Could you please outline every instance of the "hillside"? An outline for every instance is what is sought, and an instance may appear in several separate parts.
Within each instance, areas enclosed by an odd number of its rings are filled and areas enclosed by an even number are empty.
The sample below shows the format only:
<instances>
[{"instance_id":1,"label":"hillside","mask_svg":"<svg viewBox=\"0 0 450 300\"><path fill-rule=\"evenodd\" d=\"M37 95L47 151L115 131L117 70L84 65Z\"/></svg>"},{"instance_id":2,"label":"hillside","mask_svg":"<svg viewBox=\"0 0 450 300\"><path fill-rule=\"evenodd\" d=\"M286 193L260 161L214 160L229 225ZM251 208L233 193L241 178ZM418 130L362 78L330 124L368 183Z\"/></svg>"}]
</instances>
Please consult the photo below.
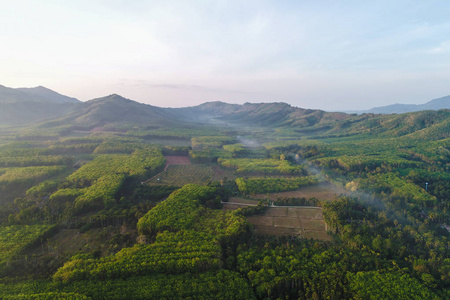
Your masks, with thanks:
<instances>
[{"instance_id":1,"label":"hillside","mask_svg":"<svg viewBox=\"0 0 450 300\"><path fill-rule=\"evenodd\" d=\"M319 110L313 110L309 109L297 108L285 103L246 103L242 105L234 104L229 104L222 102L208 102L195 107L188 107L179 109L184 115L198 119L213 118L221 120L224 122L245 124L250 125L277 126L291 126L301 128L327 123L333 121L346 119L352 117L344 113L330 113Z\"/></svg>"},{"instance_id":2,"label":"hillside","mask_svg":"<svg viewBox=\"0 0 450 300\"><path fill-rule=\"evenodd\" d=\"M114 127L150 126L154 127L171 126L178 122L177 115L170 111L157 107L136 102L115 94L91 100L86 102L81 105L79 110L68 118L73 126L96 127L108 125Z\"/></svg>"},{"instance_id":3,"label":"hillside","mask_svg":"<svg viewBox=\"0 0 450 300\"><path fill-rule=\"evenodd\" d=\"M198 106L179 109L183 115L188 116L193 120L202 120L206 122L215 123L218 119L223 124L239 126L253 126L286 127L302 135L315 136L345 136L362 134L381 135L387 137L397 137L407 135L421 130L421 135L426 135L427 130L434 130L433 136L446 137L448 133L448 120L450 116L450 111L446 110L434 111L429 110L410 113L385 115L381 114L365 114L361 115L329 112L298 108L293 107L285 103L246 103L242 105L228 104L221 102L210 102Z\"/></svg>"}]
</instances>

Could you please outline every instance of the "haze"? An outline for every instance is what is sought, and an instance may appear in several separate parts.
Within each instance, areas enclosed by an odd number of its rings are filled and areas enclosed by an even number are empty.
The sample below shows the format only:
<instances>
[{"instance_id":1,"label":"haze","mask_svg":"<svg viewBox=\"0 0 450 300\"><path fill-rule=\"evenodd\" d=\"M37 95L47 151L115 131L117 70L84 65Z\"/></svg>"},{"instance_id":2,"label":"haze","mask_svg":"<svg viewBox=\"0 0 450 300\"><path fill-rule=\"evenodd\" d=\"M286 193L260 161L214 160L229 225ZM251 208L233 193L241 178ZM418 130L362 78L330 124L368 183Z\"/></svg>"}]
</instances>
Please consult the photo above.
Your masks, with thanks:
<instances>
[{"instance_id":1,"label":"haze","mask_svg":"<svg viewBox=\"0 0 450 300\"><path fill-rule=\"evenodd\" d=\"M333 110L365 109L395 103L417 104L450 94L448 83L450 73L450 1L144 1L1 1L0 20L0 84L12 87L29 87L41 85L83 101L115 93L134 100L158 106L169 107L189 106L216 100L232 103L255 102L286 102L299 107Z\"/></svg>"}]
</instances>

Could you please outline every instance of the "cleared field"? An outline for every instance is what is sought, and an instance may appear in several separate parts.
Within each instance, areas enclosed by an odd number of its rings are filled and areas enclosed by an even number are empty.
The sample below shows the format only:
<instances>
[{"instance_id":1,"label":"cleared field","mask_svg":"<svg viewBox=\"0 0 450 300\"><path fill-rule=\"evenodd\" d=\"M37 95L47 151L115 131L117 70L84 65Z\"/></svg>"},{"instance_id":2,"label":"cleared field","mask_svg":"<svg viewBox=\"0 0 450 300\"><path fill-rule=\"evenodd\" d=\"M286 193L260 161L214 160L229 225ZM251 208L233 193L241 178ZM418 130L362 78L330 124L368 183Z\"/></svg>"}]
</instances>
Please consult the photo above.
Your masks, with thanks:
<instances>
[{"instance_id":1,"label":"cleared field","mask_svg":"<svg viewBox=\"0 0 450 300\"><path fill-rule=\"evenodd\" d=\"M346 194L346 190L340 189L328 182L323 182L316 185L303 187L299 189L294 191L274 193L264 194L257 194L254 198L261 199L268 199L275 200L278 198L303 198L303 197L307 199L311 198L315 198L324 201L332 201L338 196L342 194Z\"/></svg>"},{"instance_id":2,"label":"cleared field","mask_svg":"<svg viewBox=\"0 0 450 300\"><path fill-rule=\"evenodd\" d=\"M207 165L185 164L172 164L174 165L169 165L165 171L149 180L148 183L153 184L160 184L178 186L180 187L191 183L195 184L204 185L208 183L214 176L214 172L211 167Z\"/></svg>"},{"instance_id":3,"label":"cleared field","mask_svg":"<svg viewBox=\"0 0 450 300\"><path fill-rule=\"evenodd\" d=\"M326 232L326 225L323 219L322 208L306 207L269 207L263 215L248 216L247 219L254 227L255 234L281 236L286 235L291 236L295 236L303 238L314 239L326 241L330 241L331 237ZM258 201L242 198L234 197L229 199L229 203L224 203L223 210L233 210L250 205L256 205Z\"/></svg>"},{"instance_id":4,"label":"cleared field","mask_svg":"<svg viewBox=\"0 0 450 300\"><path fill-rule=\"evenodd\" d=\"M185 156L164 156L166 160L166 164L169 165L187 164L191 164L189 157Z\"/></svg>"}]
</instances>

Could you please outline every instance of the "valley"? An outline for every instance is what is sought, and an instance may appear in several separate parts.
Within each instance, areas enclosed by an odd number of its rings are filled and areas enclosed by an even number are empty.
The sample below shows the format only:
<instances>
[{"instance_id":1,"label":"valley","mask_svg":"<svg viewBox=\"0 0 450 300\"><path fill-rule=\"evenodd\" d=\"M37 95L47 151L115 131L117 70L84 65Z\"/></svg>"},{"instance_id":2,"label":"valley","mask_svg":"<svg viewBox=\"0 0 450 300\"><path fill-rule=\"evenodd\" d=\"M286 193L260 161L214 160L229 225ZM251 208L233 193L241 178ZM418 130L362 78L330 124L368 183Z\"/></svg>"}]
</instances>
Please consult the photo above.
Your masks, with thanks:
<instances>
[{"instance_id":1,"label":"valley","mask_svg":"<svg viewBox=\"0 0 450 300\"><path fill-rule=\"evenodd\" d=\"M0 299L305 299L376 299L387 293L398 299L444 299L450 297L449 233L445 226L450 225L450 111L444 110L385 115L371 114L357 115L296 108L284 103L248 103L241 105L212 102L193 107L170 109L141 104L114 94L89 101L65 103L65 98L51 98L66 108L29 119L19 125L11 120L32 113L24 111L0 122Z\"/></svg>"}]
</instances>

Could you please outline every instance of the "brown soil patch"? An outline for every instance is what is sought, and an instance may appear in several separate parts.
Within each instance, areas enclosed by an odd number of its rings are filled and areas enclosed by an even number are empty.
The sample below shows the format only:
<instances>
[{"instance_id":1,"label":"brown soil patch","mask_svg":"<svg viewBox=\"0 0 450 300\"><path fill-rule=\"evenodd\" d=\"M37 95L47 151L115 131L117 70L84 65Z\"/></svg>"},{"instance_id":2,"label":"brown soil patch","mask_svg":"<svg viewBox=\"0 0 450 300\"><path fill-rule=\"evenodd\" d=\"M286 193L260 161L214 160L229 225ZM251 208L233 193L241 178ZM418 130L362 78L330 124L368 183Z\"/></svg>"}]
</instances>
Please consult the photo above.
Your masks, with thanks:
<instances>
[{"instance_id":1,"label":"brown soil patch","mask_svg":"<svg viewBox=\"0 0 450 300\"><path fill-rule=\"evenodd\" d=\"M323 217L322 210L314 209L308 209L307 208L300 210L296 210L298 217L298 218L305 219L314 219L323 220Z\"/></svg>"},{"instance_id":2,"label":"brown soil patch","mask_svg":"<svg viewBox=\"0 0 450 300\"><path fill-rule=\"evenodd\" d=\"M299 218L279 217L273 217L274 227L291 228L302 228L302 226L301 222Z\"/></svg>"},{"instance_id":3,"label":"brown soil patch","mask_svg":"<svg viewBox=\"0 0 450 300\"><path fill-rule=\"evenodd\" d=\"M300 207L269 207L263 215L256 215L247 217L248 222L252 224L254 229L254 234L280 236L295 236L303 238L314 239L326 241L331 241L331 237L326 232L327 228L323 218L322 208ZM256 205L257 201L235 197L230 199L230 203L223 203L223 210L233 210L251 205Z\"/></svg>"},{"instance_id":4,"label":"brown soil patch","mask_svg":"<svg viewBox=\"0 0 450 300\"><path fill-rule=\"evenodd\" d=\"M247 218L248 221L255 226L269 226L273 227L273 219L272 217L262 216L251 216Z\"/></svg>"},{"instance_id":5,"label":"brown soil patch","mask_svg":"<svg viewBox=\"0 0 450 300\"><path fill-rule=\"evenodd\" d=\"M275 208L271 208L267 209L265 214L266 216L277 217L287 217L288 215L288 208L286 207L273 207Z\"/></svg>"},{"instance_id":6,"label":"brown soil patch","mask_svg":"<svg viewBox=\"0 0 450 300\"><path fill-rule=\"evenodd\" d=\"M306 231L325 231L325 222L324 224L323 220L305 219L301 219L302 224L302 228Z\"/></svg>"},{"instance_id":7,"label":"brown soil patch","mask_svg":"<svg viewBox=\"0 0 450 300\"><path fill-rule=\"evenodd\" d=\"M298 218L298 216L297 209L295 208L288 208L288 217L293 218Z\"/></svg>"},{"instance_id":8,"label":"brown soil patch","mask_svg":"<svg viewBox=\"0 0 450 300\"><path fill-rule=\"evenodd\" d=\"M187 164L191 164L189 157L185 156L164 156L166 160L166 164L169 165Z\"/></svg>"},{"instance_id":9,"label":"brown soil patch","mask_svg":"<svg viewBox=\"0 0 450 300\"><path fill-rule=\"evenodd\" d=\"M255 226L254 229L254 233L258 235L262 235L281 236L302 236L302 234L301 229L287 228L278 228L271 226Z\"/></svg>"}]
</instances>

